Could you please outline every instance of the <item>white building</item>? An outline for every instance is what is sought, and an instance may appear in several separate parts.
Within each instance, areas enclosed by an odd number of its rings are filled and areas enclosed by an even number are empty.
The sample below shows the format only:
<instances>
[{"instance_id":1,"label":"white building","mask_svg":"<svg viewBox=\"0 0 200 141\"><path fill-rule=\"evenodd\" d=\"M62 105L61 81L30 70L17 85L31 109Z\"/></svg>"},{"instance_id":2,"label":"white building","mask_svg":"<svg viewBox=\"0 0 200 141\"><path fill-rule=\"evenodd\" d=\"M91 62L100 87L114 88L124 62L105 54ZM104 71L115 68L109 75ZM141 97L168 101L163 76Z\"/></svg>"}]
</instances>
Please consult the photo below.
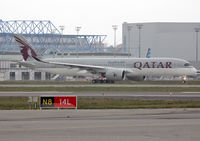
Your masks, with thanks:
<instances>
[{"instance_id":1,"label":"white building","mask_svg":"<svg viewBox=\"0 0 200 141\"><path fill-rule=\"evenodd\" d=\"M22 59L21 55L12 55L6 54L4 55L0 54L0 81L9 80L49 80L51 79L51 75L49 73L41 72L24 67L18 64L16 61L18 61Z\"/></svg>"}]
</instances>

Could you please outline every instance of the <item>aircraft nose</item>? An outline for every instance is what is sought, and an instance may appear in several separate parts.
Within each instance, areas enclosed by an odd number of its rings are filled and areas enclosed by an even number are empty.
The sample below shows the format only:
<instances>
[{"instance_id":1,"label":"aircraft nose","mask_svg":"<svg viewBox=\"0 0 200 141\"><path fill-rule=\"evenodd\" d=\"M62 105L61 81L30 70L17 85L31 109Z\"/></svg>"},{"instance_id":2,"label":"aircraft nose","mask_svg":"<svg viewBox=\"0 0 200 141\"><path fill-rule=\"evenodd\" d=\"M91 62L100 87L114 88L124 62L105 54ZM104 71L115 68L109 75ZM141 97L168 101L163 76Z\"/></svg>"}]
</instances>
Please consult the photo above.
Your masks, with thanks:
<instances>
[{"instance_id":1,"label":"aircraft nose","mask_svg":"<svg viewBox=\"0 0 200 141\"><path fill-rule=\"evenodd\" d=\"M195 75L199 73L200 75L200 71L199 71L194 67L193 66L191 72L195 74L193 75Z\"/></svg>"}]
</instances>

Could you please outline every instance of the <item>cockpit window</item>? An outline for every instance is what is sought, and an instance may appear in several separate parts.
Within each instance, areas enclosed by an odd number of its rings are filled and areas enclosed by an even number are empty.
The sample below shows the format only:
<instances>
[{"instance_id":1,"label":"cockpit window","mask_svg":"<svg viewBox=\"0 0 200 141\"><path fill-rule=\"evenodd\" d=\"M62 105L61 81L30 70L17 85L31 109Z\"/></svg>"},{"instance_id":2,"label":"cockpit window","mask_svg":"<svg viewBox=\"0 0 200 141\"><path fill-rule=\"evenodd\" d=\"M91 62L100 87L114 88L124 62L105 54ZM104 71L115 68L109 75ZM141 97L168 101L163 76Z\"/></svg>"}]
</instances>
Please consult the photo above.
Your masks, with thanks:
<instances>
[{"instance_id":1,"label":"cockpit window","mask_svg":"<svg viewBox=\"0 0 200 141\"><path fill-rule=\"evenodd\" d=\"M184 66L186 67L191 65L189 63L185 63Z\"/></svg>"},{"instance_id":2,"label":"cockpit window","mask_svg":"<svg viewBox=\"0 0 200 141\"><path fill-rule=\"evenodd\" d=\"M185 63L184 66L187 67L191 67L191 64L189 63Z\"/></svg>"}]
</instances>

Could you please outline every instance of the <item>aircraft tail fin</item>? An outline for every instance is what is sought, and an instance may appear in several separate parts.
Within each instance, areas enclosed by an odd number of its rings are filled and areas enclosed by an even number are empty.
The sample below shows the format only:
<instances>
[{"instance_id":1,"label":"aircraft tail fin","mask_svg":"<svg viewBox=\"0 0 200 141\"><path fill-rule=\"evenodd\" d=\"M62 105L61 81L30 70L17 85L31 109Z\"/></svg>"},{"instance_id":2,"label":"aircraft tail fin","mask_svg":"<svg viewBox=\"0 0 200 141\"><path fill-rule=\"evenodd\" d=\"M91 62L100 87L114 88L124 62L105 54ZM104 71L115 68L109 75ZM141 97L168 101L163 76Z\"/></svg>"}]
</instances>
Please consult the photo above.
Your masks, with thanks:
<instances>
[{"instance_id":1,"label":"aircraft tail fin","mask_svg":"<svg viewBox=\"0 0 200 141\"><path fill-rule=\"evenodd\" d=\"M146 55L146 58L150 58L151 56L151 49L149 47Z\"/></svg>"},{"instance_id":2,"label":"aircraft tail fin","mask_svg":"<svg viewBox=\"0 0 200 141\"><path fill-rule=\"evenodd\" d=\"M20 51L23 57L23 58L25 61L29 58L33 58L38 61L40 61L40 59L38 59L37 55L30 44L28 42L24 37L24 36L18 34L14 34L14 37L17 43L21 50Z\"/></svg>"}]
</instances>

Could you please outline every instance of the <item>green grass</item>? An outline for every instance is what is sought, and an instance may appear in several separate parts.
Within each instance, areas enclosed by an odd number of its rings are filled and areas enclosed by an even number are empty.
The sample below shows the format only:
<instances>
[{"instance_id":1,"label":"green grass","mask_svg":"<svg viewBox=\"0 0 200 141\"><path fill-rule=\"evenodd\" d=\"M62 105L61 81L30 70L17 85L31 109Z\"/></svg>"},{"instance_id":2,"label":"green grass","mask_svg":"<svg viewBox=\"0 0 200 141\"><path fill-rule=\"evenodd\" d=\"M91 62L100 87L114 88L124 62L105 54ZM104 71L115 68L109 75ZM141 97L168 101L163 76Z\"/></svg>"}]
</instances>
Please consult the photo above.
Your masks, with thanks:
<instances>
[{"instance_id":1,"label":"green grass","mask_svg":"<svg viewBox=\"0 0 200 141\"><path fill-rule=\"evenodd\" d=\"M19 109L29 109L28 97L0 97L0 109L3 110Z\"/></svg>"},{"instance_id":2,"label":"green grass","mask_svg":"<svg viewBox=\"0 0 200 141\"><path fill-rule=\"evenodd\" d=\"M3 84L24 84L24 85L28 84L31 85L29 84L40 85L55 85L53 84L62 85L80 85L78 84L85 85L83 84L87 85L92 83L89 81L57 81L53 80L49 81L43 81L45 80L39 81L29 80L27 81L0 81L0 85ZM134 84L132 85L139 84L158 84L169 85L167 84L174 85L200 85L200 80L189 80L185 82L187 83L183 84L181 80L159 80L151 81L153 80L148 80L146 81L116 81L115 84Z\"/></svg>"},{"instance_id":3,"label":"green grass","mask_svg":"<svg viewBox=\"0 0 200 141\"><path fill-rule=\"evenodd\" d=\"M99 99L91 98L79 98L78 107L78 109L128 109L149 108L153 109L151 108L199 108L200 106L200 102L190 101L177 101L159 100L144 100L126 99L120 99L102 98L97 98Z\"/></svg>"},{"instance_id":4,"label":"green grass","mask_svg":"<svg viewBox=\"0 0 200 141\"><path fill-rule=\"evenodd\" d=\"M71 85L75 84L79 85L80 84L82 85L87 84L91 84L91 82L87 81L54 81L56 80L48 81L42 81L44 80L40 81L29 80L27 81L0 81L0 86L1 84L8 85L18 84L21 85L19 84L30 85L32 84L37 85L69 85L73 84Z\"/></svg>"},{"instance_id":5,"label":"green grass","mask_svg":"<svg viewBox=\"0 0 200 141\"><path fill-rule=\"evenodd\" d=\"M200 87L118 87L120 86L116 87L55 87L51 86L53 87L0 87L0 91L13 91L30 92L34 92L51 91L69 92L95 92L93 91L102 92L112 92L110 91L117 92L153 92L200 92Z\"/></svg>"},{"instance_id":6,"label":"green grass","mask_svg":"<svg viewBox=\"0 0 200 141\"><path fill-rule=\"evenodd\" d=\"M140 108L144 109L149 108L153 109L154 108L200 108L200 102L196 101L188 101L162 100L139 100L128 98L127 99L121 98L122 99L114 98L80 98L79 96L78 101L78 109L136 109ZM28 97L0 97L0 110L23 109L30 109L28 101ZM37 108L39 109L39 105ZM31 107L34 108L34 106Z\"/></svg>"}]
</instances>

